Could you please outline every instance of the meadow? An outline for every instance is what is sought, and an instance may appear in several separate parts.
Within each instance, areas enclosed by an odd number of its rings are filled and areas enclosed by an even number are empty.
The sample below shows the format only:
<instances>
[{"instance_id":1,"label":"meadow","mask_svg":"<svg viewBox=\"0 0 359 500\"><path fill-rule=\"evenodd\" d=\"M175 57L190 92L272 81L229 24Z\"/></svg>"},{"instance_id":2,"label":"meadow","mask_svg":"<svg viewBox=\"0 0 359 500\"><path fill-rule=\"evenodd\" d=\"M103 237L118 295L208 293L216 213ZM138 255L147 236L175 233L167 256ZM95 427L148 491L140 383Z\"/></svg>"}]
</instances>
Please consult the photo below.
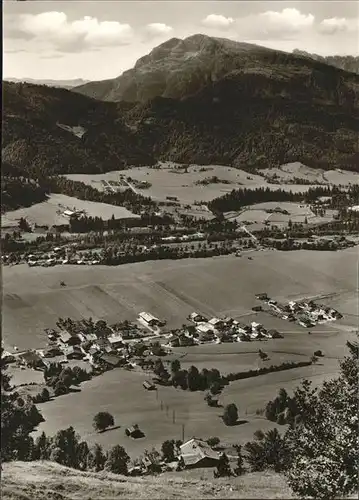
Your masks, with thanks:
<instances>
[{"instance_id":1,"label":"meadow","mask_svg":"<svg viewBox=\"0 0 359 500\"><path fill-rule=\"evenodd\" d=\"M101 217L105 220L109 219L114 215L116 219L119 219L131 217L135 218L139 216L133 214L125 208L108 204L81 200L61 194L51 194L47 200L41 203L36 204L26 208L22 208L3 214L1 218L1 227L17 225L18 221L21 217L26 218L30 224L45 225L51 226L54 225L69 224L69 219L63 215L64 210L84 211L87 216L96 217Z\"/></svg>"},{"instance_id":2,"label":"meadow","mask_svg":"<svg viewBox=\"0 0 359 500\"><path fill-rule=\"evenodd\" d=\"M146 167L136 167L125 170L93 175L83 174L69 174L65 176L69 179L83 182L99 190L104 190L101 180L112 181L118 181L121 174L139 181L146 181L152 184L150 188L137 191L158 201L164 201L167 196L177 197L179 201L185 204L192 204L196 201L208 202L217 197L222 196L234 189L267 187L274 190L279 189L298 191L305 191L311 186L285 183L281 185L268 183L264 177L227 166L214 165L203 167L196 165L190 165L187 173L174 164L167 162L161 164L161 168L157 169ZM198 185L197 183L214 176L229 183L228 184L219 182L206 185Z\"/></svg>"},{"instance_id":3,"label":"meadow","mask_svg":"<svg viewBox=\"0 0 359 500\"><path fill-rule=\"evenodd\" d=\"M137 371L131 372L121 369L113 370L82 384L81 392L68 394L38 406L46 420L37 429L36 434L43 431L51 435L60 429L72 425L80 435L90 443L100 442L107 449L115 443L123 445L131 457L135 457L154 446L158 447L165 439L182 439L183 430L185 440L194 436L206 439L212 436L219 436L224 444L243 443L252 438L257 429L267 430L277 425L256 414L257 410L263 409L268 401L276 396L280 387L285 387L289 392L299 385L303 377L310 379L314 385L321 383L328 375L332 376L337 372L338 360L328 359L319 365L285 371L234 382L225 388L220 398L220 405L225 405L234 402L239 410L239 424L233 427L225 426L221 418L224 408L209 408L204 400L204 393L185 391L171 387L159 387L157 391L146 391L141 385L148 375ZM115 428L99 434L92 429L93 416L99 411L109 411L115 418ZM125 436L125 428L137 423L146 437L135 440ZM210 360L207 367L213 366Z\"/></svg>"},{"instance_id":4,"label":"meadow","mask_svg":"<svg viewBox=\"0 0 359 500\"><path fill-rule=\"evenodd\" d=\"M294 162L292 163L284 164L277 168L265 169L261 171L265 176L271 176L275 175L281 183L290 183L294 181L294 179L301 179L305 181L309 181L313 184L330 184L346 186L359 183L359 173L340 170L331 170L327 171L320 169L314 169L306 166L299 162Z\"/></svg>"},{"instance_id":5,"label":"meadow","mask_svg":"<svg viewBox=\"0 0 359 500\"><path fill-rule=\"evenodd\" d=\"M168 321L168 329L181 327L189 313L195 311L211 316L218 315L230 315L236 318L250 314L254 317L251 308L256 304L255 293L266 292L274 298L285 301L300 297L330 295L340 312L342 299L344 300L346 312L352 314L343 319L351 326L356 326L358 312L350 310L355 304L357 281L355 271L357 264L357 247L338 252L295 251L291 252L263 251L251 253L253 260L248 260L245 253L241 259L233 256L205 259L189 259L178 261L151 261L115 267L99 266L64 266L52 268L34 267L30 268L26 265L6 266L3 270L3 338L8 348L15 345L21 349L45 347L47 339L43 329L54 327L58 317L103 319L114 323L125 319L134 320L140 311L147 311ZM283 331L292 331L296 326L268 315L263 315L263 325ZM339 328L341 322L337 322L329 328ZM62 279L66 283L66 287L61 286ZM315 328L323 330L323 325Z\"/></svg>"},{"instance_id":6,"label":"meadow","mask_svg":"<svg viewBox=\"0 0 359 500\"><path fill-rule=\"evenodd\" d=\"M309 205L290 202L267 202L253 205L238 212L229 212L224 215L229 220L241 223L247 222L251 224L259 224L267 222L271 225L286 226L290 220L294 223L300 223L304 224L307 220L307 224L327 223L332 221L337 211L328 209L323 217L315 215L310 209ZM268 213L267 210L275 210L277 207L288 212L289 213Z\"/></svg>"}]
</instances>

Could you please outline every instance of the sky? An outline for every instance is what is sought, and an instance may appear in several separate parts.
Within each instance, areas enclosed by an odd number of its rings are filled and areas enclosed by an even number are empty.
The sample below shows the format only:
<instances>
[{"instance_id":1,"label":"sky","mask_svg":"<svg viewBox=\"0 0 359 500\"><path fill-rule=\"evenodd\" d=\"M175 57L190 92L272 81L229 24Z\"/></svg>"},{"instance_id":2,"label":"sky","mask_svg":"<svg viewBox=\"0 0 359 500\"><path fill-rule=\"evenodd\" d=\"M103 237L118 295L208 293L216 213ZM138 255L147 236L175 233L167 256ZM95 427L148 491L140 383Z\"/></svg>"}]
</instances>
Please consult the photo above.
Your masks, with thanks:
<instances>
[{"instance_id":1,"label":"sky","mask_svg":"<svg viewBox=\"0 0 359 500\"><path fill-rule=\"evenodd\" d=\"M5 0L3 4L3 77L65 80L79 78L90 80L99 80L116 77L133 66L137 60L158 45L173 37L182 38L198 33L252 43L290 52L295 48L323 55L359 55L359 1L353 1L266 1L195 1L189 0L177 1L169 0L158 2L152 0L132 1L83 1L29 0L25 1Z\"/></svg>"}]
</instances>

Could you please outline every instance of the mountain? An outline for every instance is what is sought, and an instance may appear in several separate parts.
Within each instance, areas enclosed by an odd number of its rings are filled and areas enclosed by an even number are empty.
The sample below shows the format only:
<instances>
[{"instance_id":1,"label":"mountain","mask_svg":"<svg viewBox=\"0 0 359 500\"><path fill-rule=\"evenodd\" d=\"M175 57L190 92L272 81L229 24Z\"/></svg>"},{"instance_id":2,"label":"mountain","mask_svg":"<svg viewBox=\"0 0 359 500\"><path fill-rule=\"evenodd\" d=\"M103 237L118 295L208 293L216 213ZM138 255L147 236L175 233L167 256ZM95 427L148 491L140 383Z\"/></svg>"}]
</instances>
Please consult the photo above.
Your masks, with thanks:
<instances>
[{"instance_id":1,"label":"mountain","mask_svg":"<svg viewBox=\"0 0 359 500\"><path fill-rule=\"evenodd\" d=\"M334 56L322 56L297 49L293 50L293 54L300 55L311 58L315 60L320 61L325 63L352 73L359 74L359 56L349 56L351 55L343 56L336 55Z\"/></svg>"},{"instance_id":2,"label":"mountain","mask_svg":"<svg viewBox=\"0 0 359 500\"><path fill-rule=\"evenodd\" d=\"M184 40L172 39L158 47L137 62L134 68L125 74L127 84L118 88L126 99L119 102L96 100L73 91L34 85L5 83L3 87L3 159L10 167L33 173L99 172L120 169L128 165L152 164L161 159L185 163L230 165L248 170L264 167L274 167L288 162L299 161L309 166L326 169L339 168L358 171L359 147L357 137L359 126L359 76L306 57L220 39L198 35Z\"/></svg>"},{"instance_id":3,"label":"mountain","mask_svg":"<svg viewBox=\"0 0 359 500\"><path fill-rule=\"evenodd\" d=\"M270 73L272 78L277 79L284 77L295 77L296 71L309 73L315 69L322 71L326 71L306 55L301 55L274 50L251 44L237 42L230 40L198 34L184 39L173 38L156 47L148 54L138 60L133 68L114 79L88 83L72 89L84 95L107 101L145 102L159 96L167 98L182 99L195 94L207 87L234 73L239 77L246 78L251 75Z\"/></svg>"},{"instance_id":4,"label":"mountain","mask_svg":"<svg viewBox=\"0 0 359 500\"><path fill-rule=\"evenodd\" d=\"M23 82L35 84L40 85L44 85L52 87L71 89L71 88L83 85L89 82L89 80L78 79L62 80L40 79L22 78L24 79L12 78L11 77L4 80L13 83L19 83Z\"/></svg>"}]
</instances>

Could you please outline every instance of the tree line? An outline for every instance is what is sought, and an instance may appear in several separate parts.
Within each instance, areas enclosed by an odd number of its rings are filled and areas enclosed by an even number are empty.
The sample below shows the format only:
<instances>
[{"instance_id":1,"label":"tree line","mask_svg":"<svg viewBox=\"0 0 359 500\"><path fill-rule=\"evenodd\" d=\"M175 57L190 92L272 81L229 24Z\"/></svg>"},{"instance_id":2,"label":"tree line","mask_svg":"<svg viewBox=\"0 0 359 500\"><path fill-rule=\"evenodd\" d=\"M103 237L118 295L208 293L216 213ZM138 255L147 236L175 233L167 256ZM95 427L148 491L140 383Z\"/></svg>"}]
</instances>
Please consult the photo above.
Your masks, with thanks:
<instances>
[{"instance_id":1,"label":"tree line","mask_svg":"<svg viewBox=\"0 0 359 500\"><path fill-rule=\"evenodd\" d=\"M281 189L276 190L272 190L269 188L262 188L250 189L246 188L234 190L220 197L216 198L208 203L209 209L214 213L221 213L240 210L244 207L265 202L297 202L302 200L306 203L309 203L322 196L331 196L333 192L337 192L337 188L326 186L317 186L319 187L310 188L305 192L294 192Z\"/></svg>"}]
</instances>

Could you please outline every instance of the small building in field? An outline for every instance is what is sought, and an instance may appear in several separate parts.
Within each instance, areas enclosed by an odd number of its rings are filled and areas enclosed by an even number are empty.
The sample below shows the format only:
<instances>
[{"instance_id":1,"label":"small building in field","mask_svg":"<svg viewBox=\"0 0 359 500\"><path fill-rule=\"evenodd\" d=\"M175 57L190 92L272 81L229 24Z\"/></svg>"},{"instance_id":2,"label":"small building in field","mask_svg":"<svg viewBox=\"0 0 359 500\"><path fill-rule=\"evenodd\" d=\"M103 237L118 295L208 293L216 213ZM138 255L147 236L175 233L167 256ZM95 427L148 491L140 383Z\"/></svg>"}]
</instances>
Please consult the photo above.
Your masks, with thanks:
<instances>
[{"instance_id":1,"label":"small building in field","mask_svg":"<svg viewBox=\"0 0 359 500\"><path fill-rule=\"evenodd\" d=\"M140 430L138 425L136 424L134 424L134 425L127 428L126 428L125 432L128 437L131 437L135 439L139 438L144 437L144 433Z\"/></svg>"},{"instance_id":2,"label":"small building in field","mask_svg":"<svg viewBox=\"0 0 359 500\"><path fill-rule=\"evenodd\" d=\"M206 442L199 439L193 438L180 446L180 451L181 457L186 468L203 467L213 467L217 465L220 459L221 454L213 450Z\"/></svg>"},{"instance_id":3,"label":"small building in field","mask_svg":"<svg viewBox=\"0 0 359 500\"><path fill-rule=\"evenodd\" d=\"M142 312L139 314L139 318L143 320L144 322L150 326L158 326L162 324L162 323L159 319L155 317L151 314L146 312Z\"/></svg>"},{"instance_id":4,"label":"small building in field","mask_svg":"<svg viewBox=\"0 0 359 500\"><path fill-rule=\"evenodd\" d=\"M143 383L143 387L148 390L150 391L155 390L156 390L156 385L149 381L144 381Z\"/></svg>"},{"instance_id":5,"label":"small building in field","mask_svg":"<svg viewBox=\"0 0 359 500\"><path fill-rule=\"evenodd\" d=\"M199 322L204 321L205 318L201 315L195 312L193 312L189 315L189 319L194 322Z\"/></svg>"}]
</instances>

